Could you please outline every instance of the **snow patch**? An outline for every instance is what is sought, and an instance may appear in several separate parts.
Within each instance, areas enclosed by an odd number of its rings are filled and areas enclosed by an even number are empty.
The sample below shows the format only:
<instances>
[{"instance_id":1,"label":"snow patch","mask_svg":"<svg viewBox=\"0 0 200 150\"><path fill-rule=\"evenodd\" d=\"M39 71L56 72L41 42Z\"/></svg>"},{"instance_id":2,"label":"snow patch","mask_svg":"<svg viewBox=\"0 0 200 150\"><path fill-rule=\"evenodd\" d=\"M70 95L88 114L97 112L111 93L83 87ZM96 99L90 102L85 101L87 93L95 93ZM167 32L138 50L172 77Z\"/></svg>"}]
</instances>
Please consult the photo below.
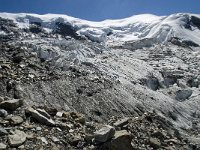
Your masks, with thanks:
<instances>
[{"instance_id":1,"label":"snow patch","mask_svg":"<svg viewBox=\"0 0 200 150\"><path fill-rule=\"evenodd\" d=\"M6 35L8 34L3 31L0 31L0 35Z\"/></svg>"}]
</instances>

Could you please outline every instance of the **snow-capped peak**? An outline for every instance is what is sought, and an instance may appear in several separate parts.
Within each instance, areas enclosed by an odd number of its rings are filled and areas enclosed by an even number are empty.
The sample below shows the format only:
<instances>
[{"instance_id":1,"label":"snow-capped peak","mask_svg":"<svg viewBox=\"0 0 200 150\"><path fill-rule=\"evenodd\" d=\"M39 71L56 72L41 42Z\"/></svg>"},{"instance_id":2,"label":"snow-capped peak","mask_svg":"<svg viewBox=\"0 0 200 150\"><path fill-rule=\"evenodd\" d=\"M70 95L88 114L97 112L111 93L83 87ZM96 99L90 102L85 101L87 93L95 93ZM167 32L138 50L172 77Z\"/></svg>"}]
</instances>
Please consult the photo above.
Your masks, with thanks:
<instances>
[{"instance_id":1,"label":"snow-capped peak","mask_svg":"<svg viewBox=\"0 0 200 150\"><path fill-rule=\"evenodd\" d=\"M80 36L84 36L88 38L93 41L100 42L110 43L130 41L135 41L150 38L152 38L159 42L165 42L169 40L173 37L176 37L182 40L192 41L200 46L200 15L183 13L173 14L169 16L157 16L149 14L138 15L123 19L117 20L107 20L99 22L94 22L80 19L71 17L66 15L52 14L47 14L43 15L22 13L18 14L4 13L0 13L0 17L10 19L17 23L20 28L27 28L33 22L39 22L43 28L47 29L50 31L54 28L57 22L65 23L71 26L75 29L76 33L80 35Z\"/></svg>"}]
</instances>

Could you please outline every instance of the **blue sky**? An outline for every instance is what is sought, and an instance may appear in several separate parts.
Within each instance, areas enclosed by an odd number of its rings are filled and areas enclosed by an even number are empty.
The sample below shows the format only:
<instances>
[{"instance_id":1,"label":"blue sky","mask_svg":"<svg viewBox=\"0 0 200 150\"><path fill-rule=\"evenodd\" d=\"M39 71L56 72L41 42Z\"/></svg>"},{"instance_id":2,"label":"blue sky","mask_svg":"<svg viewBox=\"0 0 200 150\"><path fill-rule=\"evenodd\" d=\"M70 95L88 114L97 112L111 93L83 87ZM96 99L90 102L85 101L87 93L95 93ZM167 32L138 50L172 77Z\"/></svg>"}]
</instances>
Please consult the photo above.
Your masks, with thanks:
<instances>
[{"instance_id":1,"label":"blue sky","mask_svg":"<svg viewBox=\"0 0 200 150\"><path fill-rule=\"evenodd\" d=\"M51 13L66 14L71 16L89 20L98 21L108 19L118 19L127 17L138 14L149 13L157 15L168 15L174 13L181 12L185 12L196 13L200 14L200 0L0 0L0 12L10 12L17 13L21 12L42 14Z\"/></svg>"}]
</instances>

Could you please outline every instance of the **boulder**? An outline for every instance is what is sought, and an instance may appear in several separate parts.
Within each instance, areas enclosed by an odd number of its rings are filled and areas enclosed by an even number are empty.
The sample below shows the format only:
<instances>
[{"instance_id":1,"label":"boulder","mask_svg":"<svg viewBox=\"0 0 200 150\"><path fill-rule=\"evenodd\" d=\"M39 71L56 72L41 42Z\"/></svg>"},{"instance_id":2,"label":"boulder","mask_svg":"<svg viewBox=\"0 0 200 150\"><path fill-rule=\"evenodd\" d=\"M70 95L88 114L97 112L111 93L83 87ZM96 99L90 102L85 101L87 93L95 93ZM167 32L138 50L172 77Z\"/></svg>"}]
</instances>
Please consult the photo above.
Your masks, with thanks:
<instances>
[{"instance_id":1,"label":"boulder","mask_svg":"<svg viewBox=\"0 0 200 150\"><path fill-rule=\"evenodd\" d=\"M57 112L56 115L58 117L62 117L63 116L63 112Z\"/></svg>"},{"instance_id":2,"label":"boulder","mask_svg":"<svg viewBox=\"0 0 200 150\"><path fill-rule=\"evenodd\" d=\"M193 91L191 90L190 90L184 89L186 90L179 90L176 92L176 96L175 99L179 101L183 101L187 99L192 95Z\"/></svg>"},{"instance_id":3,"label":"boulder","mask_svg":"<svg viewBox=\"0 0 200 150\"><path fill-rule=\"evenodd\" d=\"M60 141L57 137L53 136L52 135L51 139L54 143L58 143Z\"/></svg>"},{"instance_id":4,"label":"boulder","mask_svg":"<svg viewBox=\"0 0 200 150\"><path fill-rule=\"evenodd\" d=\"M27 115L31 115L34 110L32 107L29 107L25 109L25 114Z\"/></svg>"},{"instance_id":5,"label":"boulder","mask_svg":"<svg viewBox=\"0 0 200 150\"><path fill-rule=\"evenodd\" d=\"M38 131L41 131L43 129L40 127L36 127L37 132Z\"/></svg>"},{"instance_id":6,"label":"boulder","mask_svg":"<svg viewBox=\"0 0 200 150\"><path fill-rule=\"evenodd\" d=\"M131 144L132 138L131 134L129 134L126 130L122 130L120 131L116 131L114 137L110 142L106 143L105 142L104 149L113 150L133 150L133 148Z\"/></svg>"},{"instance_id":7,"label":"boulder","mask_svg":"<svg viewBox=\"0 0 200 150\"><path fill-rule=\"evenodd\" d=\"M26 140L26 135L23 131L17 130L16 130L13 135L9 135L8 137L8 141L11 147L16 147L22 145Z\"/></svg>"},{"instance_id":8,"label":"boulder","mask_svg":"<svg viewBox=\"0 0 200 150\"><path fill-rule=\"evenodd\" d=\"M25 149L25 147L26 146L22 145L17 148L19 149Z\"/></svg>"},{"instance_id":9,"label":"boulder","mask_svg":"<svg viewBox=\"0 0 200 150\"><path fill-rule=\"evenodd\" d=\"M0 104L0 108L7 110L13 111L17 109L18 108L23 105L23 100L19 99L12 99L14 100L9 100L1 102Z\"/></svg>"},{"instance_id":10,"label":"boulder","mask_svg":"<svg viewBox=\"0 0 200 150\"><path fill-rule=\"evenodd\" d=\"M160 86L160 84L158 79L154 77L149 77L146 81L146 83L147 87L154 91L158 90Z\"/></svg>"},{"instance_id":11,"label":"boulder","mask_svg":"<svg viewBox=\"0 0 200 150\"><path fill-rule=\"evenodd\" d=\"M41 137L40 140L41 138L42 143L46 144L47 146L48 142L45 137Z\"/></svg>"},{"instance_id":12,"label":"boulder","mask_svg":"<svg viewBox=\"0 0 200 150\"><path fill-rule=\"evenodd\" d=\"M7 147L8 146L3 143L0 143L0 150L5 150Z\"/></svg>"},{"instance_id":13,"label":"boulder","mask_svg":"<svg viewBox=\"0 0 200 150\"><path fill-rule=\"evenodd\" d=\"M47 118L50 119L51 117L45 110L41 109L36 109L38 112Z\"/></svg>"},{"instance_id":14,"label":"boulder","mask_svg":"<svg viewBox=\"0 0 200 150\"><path fill-rule=\"evenodd\" d=\"M39 122L43 124L51 126L55 126L55 122L50 118L45 117L48 115L43 116L45 115L42 115L45 113L42 113L42 114L36 110L32 109L34 108L28 107L30 108L26 109L26 113L29 114L35 119Z\"/></svg>"},{"instance_id":15,"label":"boulder","mask_svg":"<svg viewBox=\"0 0 200 150\"><path fill-rule=\"evenodd\" d=\"M95 132L94 137L95 141L99 143L102 143L107 141L114 137L115 131L114 127L107 125L104 126L99 130Z\"/></svg>"},{"instance_id":16,"label":"boulder","mask_svg":"<svg viewBox=\"0 0 200 150\"><path fill-rule=\"evenodd\" d=\"M22 123L23 122L23 118L19 116L12 116L10 119L10 123L14 125L17 125Z\"/></svg>"}]
</instances>

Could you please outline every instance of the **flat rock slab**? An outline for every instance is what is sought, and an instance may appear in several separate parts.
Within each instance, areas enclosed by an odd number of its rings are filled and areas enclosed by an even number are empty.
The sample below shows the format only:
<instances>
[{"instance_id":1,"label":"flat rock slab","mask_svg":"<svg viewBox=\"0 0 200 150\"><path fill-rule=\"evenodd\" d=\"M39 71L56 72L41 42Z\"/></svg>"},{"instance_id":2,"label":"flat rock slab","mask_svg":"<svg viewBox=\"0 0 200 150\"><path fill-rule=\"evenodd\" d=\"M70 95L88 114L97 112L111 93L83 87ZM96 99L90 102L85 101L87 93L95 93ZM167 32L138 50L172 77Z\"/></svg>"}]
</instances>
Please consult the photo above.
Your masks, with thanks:
<instances>
[{"instance_id":1,"label":"flat rock slab","mask_svg":"<svg viewBox=\"0 0 200 150\"><path fill-rule=\"evenodd\" d=\"M45 110L41 109L36 109L38 112L47 118L50 119L51 117Z\"/></svg>"},{"instance_id":2,"label":"flat rock slab","mask_svg":"<svg viewBox=\"0 0 200 150\"><path fill-rule=\"evenodd\" d=\"M15 110L21 106L23 105L23 100L19 99L12 99L14 100L9 100L1 102L0 104L0 108L2 108L6 110L14 111Z\"/></svg>"},{"instance_id":3,"label":"flat rock slab","mask_svg":"<svg viewBox=\"0 0 200 150\"><path fill-rule=\"evenodd\" d=\"M33 109L33 108L30 107L25 111L29 114L39 122L43 124L51 126L55 126L55 122L50 118L50 119L46 117L46 115L44 117L43 113L44 114L43 112L42 115L40 112L42 111L38 112L38 111ZM45 111L45 115L46 113Z\"/></svg>"},{"instance_id":4,"label":"flat rock slab","mask_svg":"<svg viewBox=\"0 0 200 150\"><path fill-rule=\"evenodd\" d=\"M128 120L129 122L130 118L125 118L120 120L119 120L114 123L113 125L116 127L123 127L123 126L128 124Z\"/></svg>"},{"instance_id":5,"label":"flat rock slab","mask_svg":"<svg viewBox=\"0 0 200 150\"><path fill-rule=\"evenodd\" d=\"M23 131L17 130L16 130L13 135L9 135L8 138L9 143L11 147L16 147L22 145L26 140L26 135Z\"/></svg>"}]
</instances>

